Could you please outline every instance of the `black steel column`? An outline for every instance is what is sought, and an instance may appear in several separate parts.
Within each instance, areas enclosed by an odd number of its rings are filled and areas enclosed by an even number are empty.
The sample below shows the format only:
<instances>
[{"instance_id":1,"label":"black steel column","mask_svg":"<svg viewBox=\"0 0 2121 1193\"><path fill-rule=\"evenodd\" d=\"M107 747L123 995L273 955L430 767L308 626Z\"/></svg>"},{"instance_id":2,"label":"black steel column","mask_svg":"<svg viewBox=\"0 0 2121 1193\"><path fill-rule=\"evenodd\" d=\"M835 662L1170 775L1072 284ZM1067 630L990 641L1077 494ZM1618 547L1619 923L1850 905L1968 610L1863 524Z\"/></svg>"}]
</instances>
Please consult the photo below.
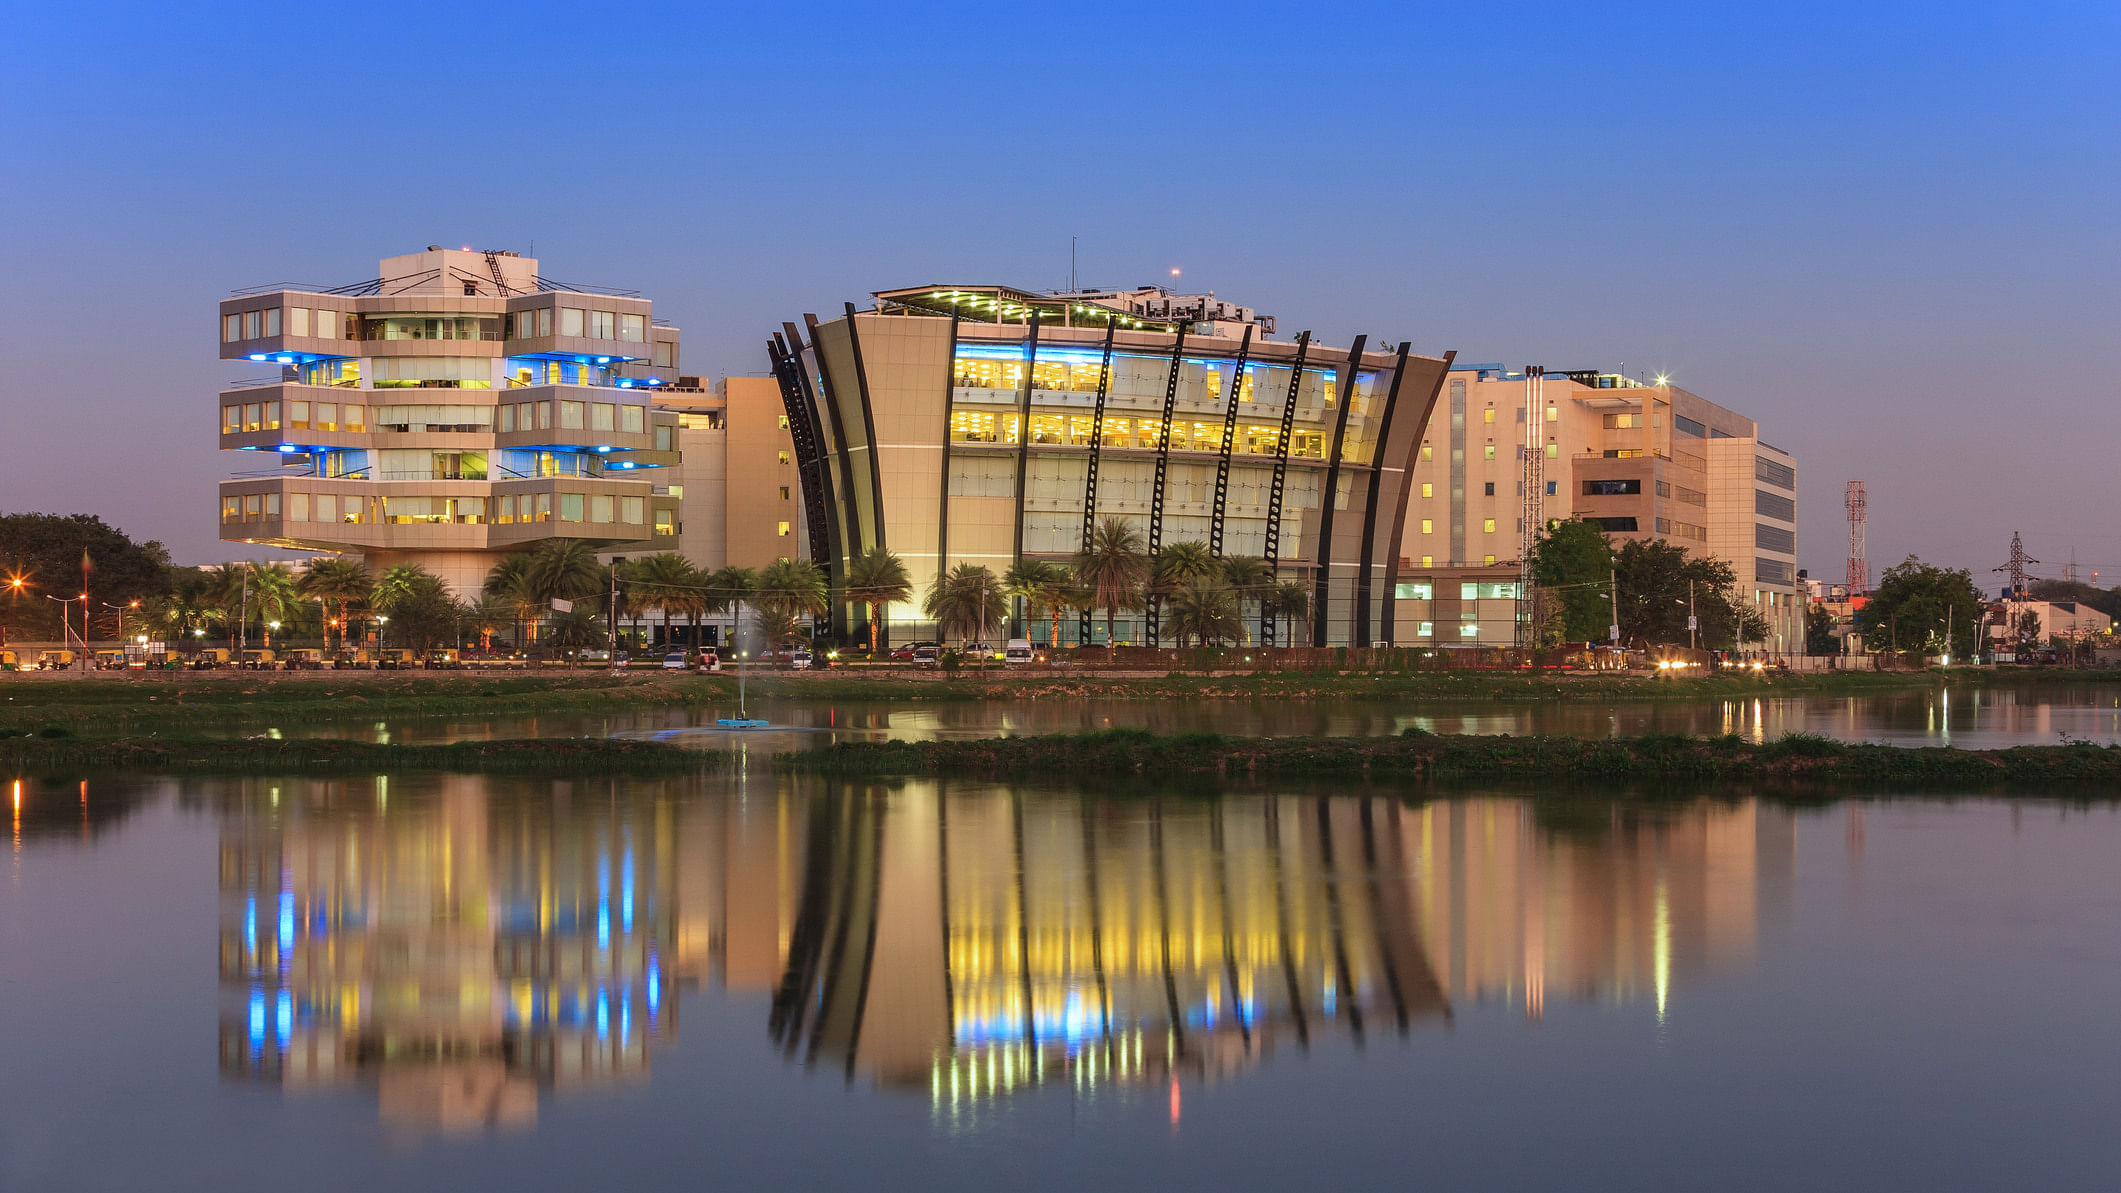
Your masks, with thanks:
<instances>
[{"instance_id":1,"label":"black steel column","mask_svg":"<svg viewBox=\"0 0 2121 1193\"><path fill-rule=\"evenodd\" d=\"M1170 423L1175 407L1175 400L1186 330L1182 324L1177 331L1168 375L1159 434L1150 517L1149 552L1151 571L1151 591L1145 603L1145 628L1148 646L1157 646L1159 640L1160 600L1153 592L1153 569L1162 544L1162 521L1169 460Z\"/></svg>"},{"instance_id":2,"label":"black steel column","mask_svg":"<svg viewBox=\"0 0 2121 1193\"><path fill-rule=\"evenodd\" d=\"M1085 555L1090 551L1096 526L1097 493L1106 404L1116 323L1108 318L1107 329L1094 407L1092 434L1086 472L1086 479L1083 503L1084 512L1081 550ZM1079 612L1078 644L1088 644L1094 631L1092 611L1086 606Z\"/></svg>"},{"instance_id":3,"label":"black steel column","mask_svg":"<svg viewBox=\"0 0 2121 1193\"><path fill-rule=\"evenodd\" d=\"M1228 392L1222 432L1218 447L1218 457L1211 515L1210 544L1211 554L1219 560L1223 555L1228 485L1236 426L1236 416L1244 384L1253 326L1246 325Z\"/></svg>"},{"instance_id":4,"label":"black steel column","mask_svg":"<svg viewBox=\"0 0 2121 1193\"><path fill-rule=\"evenodd\" d=\"M1351 345L1338 383L1339 409L1327 458L1328 462L1321 499L1321 513L1312 605L1313 645L1324 645L1327 634L1330 567L1333 549L1333 532L1338 485L1347 422L1352 409L1362 353L1366 344L1366 336L1358 335Z\"/></svg>"},{"instance_id":5,"label":"black steel column","mask_svg":"<svg viewBox=\"0 0 2121 1193\"><path fill-rule=\"evenodd\" d=\"M843 523L843 542L837 550L836 558L842 558L859 550L862 539L858 503L855 496L855 481L847 446L842 416L835 394L834 386L816 335L818 324L814 314L806 314L803 319L810 334L809 347L815 358L820 393L818 398L825 414L819 427L830 426L831 442L824 454L836 462L839 474L838 486L841 496L838 513ZM793 323L783 323L791 344L791 354L800 366L804 340ZM799 377L806 391L810 388L809 370L798 368Z\"/></svg>"},{"instance_id":6,"label":"black steel column","mask_svg":"<svg viewBox=\"0 0 2121 1193\"><path fill-rule=\"evenodd\" d=\"M859 339L855 305L848 301L845 305L845 317L848 330L850 348L855 364L856 380L873 494L871 541L867 546L879 550L888 550L887 545L879 454L872 404L866 381L866 368Z\"/></svg>"},{"instance_id":7,"label":"black steel column","mask_svg":"<svg viewBox=\"0 0 2121 1193\"><path fill-rule=\"evenodd\" d=\"M837 529L829 514L833 496L829 474L822 464L822 449L816 433L816 412L809 408L806 387L801 383L802 362L789 353L779 334L768 341L769 356L782 394L784 411L787 418L804 500L805 521L812 562L824 567L837 550Z\"/></svg>"},{"instance_id":8,"label":"black steel column","mask_svg":"<svg viewBox=\"0 0 2121 1193\"><path fill-rule=\"evenodd\" d=\"M1310 332L1299 333L1290 386L1281 415L1263 546L1263 557L1269 584L1274 583L1279 559L1280 530L1295 405L1300 392ZM1270 615L1268 601L1261 599L1261 645L1270 648L1275 646L1275 618Z\"/></svg>"},{"instance_id":9,"label":"black steel column","mask_svg":"<svg viewBox=\"0 0 2121 1193\"><path fill-rule=\"evenodd\" d=\"M1351 625L1351 646L1366 647L1371 645L1370 622L1370 601L1374 568L1373 561L1379 499L1384 471L1383 452L1387 444L1401 382L1404 377L1411 342L1402 342L1399 347L1393 377L1373 442L1370 479L1354 589L1355 599L1354 618ZM1391 551L1396 561L1398 548L1395 543Z\"/></svg>"},{"instance_id":10,"label":"black steel column","mask_svg":"<svg viewBox=\"0 0 2121 1193\"><path fill-rule=\"evenodd\" d=\"M949 512L950 506L952 423L956 384L955 351L958 341L959 315L952 314L950 324L950 349L945 378L946 389L941 432L942 462L938 512L936 576L940 577L947 571Z\"/></svg>"}]
</instances>

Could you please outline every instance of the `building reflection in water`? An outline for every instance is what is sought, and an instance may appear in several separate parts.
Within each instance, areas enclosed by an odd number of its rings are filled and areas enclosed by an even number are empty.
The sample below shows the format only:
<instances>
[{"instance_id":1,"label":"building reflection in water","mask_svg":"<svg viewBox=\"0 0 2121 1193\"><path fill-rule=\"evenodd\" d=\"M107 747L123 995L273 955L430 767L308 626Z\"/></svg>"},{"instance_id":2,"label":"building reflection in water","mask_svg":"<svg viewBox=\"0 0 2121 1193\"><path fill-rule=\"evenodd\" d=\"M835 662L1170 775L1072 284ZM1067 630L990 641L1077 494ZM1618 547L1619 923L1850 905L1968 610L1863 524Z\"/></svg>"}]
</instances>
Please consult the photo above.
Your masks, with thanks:
<instances>
[{"instance_id":1,"label":"building reflection in water","mask_svg":"<svg viewBox=\"0 0 2121 1193\"><path fill-rule=\"evenodd\" d=\"M1504 1003L1536 1021L1561 999L1650 1004L1661 1017L1689 976L1750 959L1762 914L1783 902L1795 851L1791 817L1756 804L1554 804L1483 798L1412 806L1386 795L1099 799L1048 791L926 782L851 786L787 779L575 782L429 777L241 784L224 787L221 1062L224 1072L301 1087L372 1080L386 1121L432 1129L532 1122L541 1089L645 1078L652 1056L675 1038L679 987L706 981L763 997L770 1040L794 1062L930 1097L938 1116L963 1123L1015 1088L1059 1081L1080 1090L1220 1080L1282 1050L1448 1023L1454 1006Z\"/></svg>"},{"instance_id":2,"label":"building reflection in water","mask_svg":"<svg viewBox=\"0 0 2121 1193\"><path fill-rule=\"evenodd\" d=\"M673 984L704 960L705 950L679 937L680 882L674 798L652 786L508 781L468 777L246 783L224 811L221 868L222 1071L307 1087L360 1077L376 1080L386 1121L448 1129L534 1120L538 1089L644 1076L651 1051L675 1035Z\"/></svg>"}]
</instances>

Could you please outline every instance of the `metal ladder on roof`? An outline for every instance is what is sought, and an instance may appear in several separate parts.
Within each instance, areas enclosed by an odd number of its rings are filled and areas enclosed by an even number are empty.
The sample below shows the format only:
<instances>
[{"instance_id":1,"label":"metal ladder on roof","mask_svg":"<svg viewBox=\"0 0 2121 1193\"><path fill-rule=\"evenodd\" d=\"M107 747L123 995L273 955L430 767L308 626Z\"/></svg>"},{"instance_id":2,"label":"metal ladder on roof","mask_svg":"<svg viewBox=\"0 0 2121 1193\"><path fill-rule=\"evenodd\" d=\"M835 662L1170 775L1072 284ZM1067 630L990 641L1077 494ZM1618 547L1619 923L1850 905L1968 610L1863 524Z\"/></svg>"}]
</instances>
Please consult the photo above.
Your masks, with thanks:
<instances>
[{"instance_id":1,"label":"metal ladder on roof","mask_svg":"<svg viewBox=\"0 0 2121 1193\"><path fill-rule=\"evenodd\" d=\"M505 296L511 291L503 279L503 275L498 263L498 251L486 251L484 255L492 278L496 286L498 295Z\"/></svg>"}]
</instances>

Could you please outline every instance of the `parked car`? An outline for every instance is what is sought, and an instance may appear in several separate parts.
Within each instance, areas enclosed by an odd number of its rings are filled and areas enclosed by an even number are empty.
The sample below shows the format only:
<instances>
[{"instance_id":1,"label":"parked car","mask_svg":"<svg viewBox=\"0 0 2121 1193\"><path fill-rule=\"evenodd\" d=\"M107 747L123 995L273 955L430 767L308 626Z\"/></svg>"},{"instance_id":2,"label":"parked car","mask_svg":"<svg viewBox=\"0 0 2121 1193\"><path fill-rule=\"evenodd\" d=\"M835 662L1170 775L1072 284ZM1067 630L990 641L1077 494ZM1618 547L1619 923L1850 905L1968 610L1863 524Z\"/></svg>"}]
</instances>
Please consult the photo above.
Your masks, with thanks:
<instances>
[{"instance_id":1,"label":"parked car","mask_svg":"<svg viewBox=\"0 0 2121 1193\"><path fill-rule=\"evenodd\" d=\"M922 647L939 647L939 643L920 641L903 644L893 649L889 655L890 660L897 662L911 662L915 660L915 652Z\"/></svg>"},{"instance_id":2,"label":"parked car","mask_svg":"<svg viewBox=\"0 0 2121 1193\"><path fill-rule=\"evenodd\" d=\"M1004 661L1006 665L1026 665L1035 661L1035 655L1031 642L1025 639L1012 639L1007 644L1004 651Z\"/></svg>"},{"instance_id":3,"label":"parked car","mask_svg":"<svg viewBox=\"0 0 2121 1193\"><path fill-rule=\"evenodd\" d=\"M940 649L937 645L927 644L914 648L912 658L913 663L916 668L925 669L937 667L940 661Z\"/></svg>"},{"instance_id":4,"label":"parked car","mask_svg":"<svg viewBox=\"0 0 2121 1193\"><path fill-rule=\"evenodd\" d=\"M982 642L974 642L965 646L962 653L964 658L967 662L990 660L999 660L1004 657L1003 653L990 644Z\"/></svg>"},{"instance_id":5,"label":"parked car","mask_svg":"<svg viewBox=\"0 0 2121 1193\"><path fill-rule=\"evenodd\" d=\"M667 670L682 671L687 669L689 660L685 651L673 651L665 654L661 663L662 669Z\"/></svg>"},{"instance_id":6,"label":"parked car","mask_svg":"<svg viewBox=\"0 0 2121 1193\"><path fill-rule=\"evenodd\" d=\"M702 672L718 672L721 668L718 652L713 648L703 648L699 653L697 664L697 669Z\"/></svg>"}]
</instances>

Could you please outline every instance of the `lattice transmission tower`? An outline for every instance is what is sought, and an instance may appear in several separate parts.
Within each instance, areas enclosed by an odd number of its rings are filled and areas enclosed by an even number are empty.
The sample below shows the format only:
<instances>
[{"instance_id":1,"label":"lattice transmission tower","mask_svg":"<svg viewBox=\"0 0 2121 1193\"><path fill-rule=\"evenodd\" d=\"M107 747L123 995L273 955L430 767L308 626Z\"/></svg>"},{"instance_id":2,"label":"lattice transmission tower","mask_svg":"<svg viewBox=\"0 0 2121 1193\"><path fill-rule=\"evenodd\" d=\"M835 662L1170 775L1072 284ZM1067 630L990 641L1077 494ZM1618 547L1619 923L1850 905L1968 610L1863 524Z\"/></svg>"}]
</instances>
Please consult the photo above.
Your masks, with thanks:
<instances>
[{"instance_id":1,"label":"lattice transmission tower","mask_svg":"<svg viewBox=\"0 0 2121 1193\"><path fill-rule=\"evenodd\" d=\"M1866 543L1867 500L1865 481L1852 480L1847 483L1845 498L1849 528L1849 547L1845 583L1850 596L1860 595L1868 590L1869 584Z\"/></svg>"},{"instance_id":2,"label":"lattice transmission tower","mask_svg":"<svg viewBox=\"0 0 2121 1193\"><path fill-rule=\"evenodd\" d=\"M1542 612L1533 574L1534 553L1545 523L1545 448L1543 430L1543 366L1527 365L1524 370L1526 387L1524 413L1525 433L1519 449L1521 462L1520 564L1515 645L1522 648L1536 648Z\"/></svg>"}]
</instances>

